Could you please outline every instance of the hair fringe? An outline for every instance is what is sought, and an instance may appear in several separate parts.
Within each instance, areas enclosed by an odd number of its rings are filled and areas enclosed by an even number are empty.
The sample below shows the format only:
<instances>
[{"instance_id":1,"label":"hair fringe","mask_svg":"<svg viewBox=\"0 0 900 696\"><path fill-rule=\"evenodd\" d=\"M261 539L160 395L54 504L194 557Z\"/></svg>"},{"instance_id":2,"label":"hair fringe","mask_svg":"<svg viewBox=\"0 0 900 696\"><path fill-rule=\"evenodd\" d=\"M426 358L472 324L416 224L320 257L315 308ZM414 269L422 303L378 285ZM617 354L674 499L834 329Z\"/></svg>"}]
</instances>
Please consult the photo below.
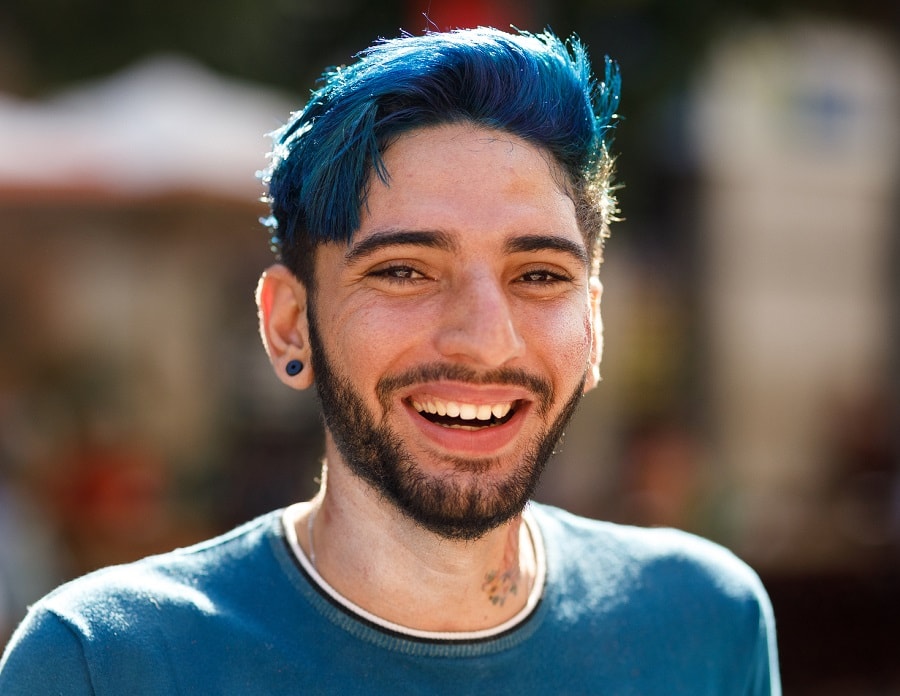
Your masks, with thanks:
<instances>
[{"instance_id":1,"label":"hair fringe","mask_svg":"<svg viewBox=\"0 0 900 696\"><path fill-rule=\"evenodd\" d=\"M582 230L597 259L618 211L612 183L614 161L610 154L622 81L617 64L605 56L602 82L594 78L586 48L576 35L564 42L551 32L512 34L485 27L380 40L357 55L354 63L325 70L305 107L271 135L273 142L268 168L259 175L268 188L271 215L262 222L271 230L273 247L296 274L309 280L309 256L318 243L350 240L358 226L371 174L386 182L390 179L381 156L394 140L414 128L465 121L508 132L546 149L556 160L572 182Z\"/></svg>"}]
</instances>

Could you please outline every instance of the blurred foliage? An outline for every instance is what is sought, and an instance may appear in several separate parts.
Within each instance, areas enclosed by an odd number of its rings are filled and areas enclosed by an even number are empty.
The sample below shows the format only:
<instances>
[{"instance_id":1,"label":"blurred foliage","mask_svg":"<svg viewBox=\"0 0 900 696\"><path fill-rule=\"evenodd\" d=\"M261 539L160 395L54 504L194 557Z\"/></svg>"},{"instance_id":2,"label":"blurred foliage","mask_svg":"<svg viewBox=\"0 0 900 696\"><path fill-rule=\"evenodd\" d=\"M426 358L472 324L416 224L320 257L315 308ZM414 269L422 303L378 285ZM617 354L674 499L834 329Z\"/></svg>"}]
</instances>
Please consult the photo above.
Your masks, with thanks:
<instances>
[{"instance_id":1,"label":"blurred foliage","mask_svg":"<svg viewBox=\"0 0 900 696\"><path fill-rule=\"evenodd\" d=\"M377 36L395 36L402 28L416 32L424 28L426 12L436 12L441 0L327 0L272 0L266 4L248 0L117 0L5 0L0 7L0 62L14 65L0 87L28 94L39 94L79 80L110 73L153 52L169 51L187 54L224 73L302 92L324 65L342 63ZM522 0L531 10L534 31L549 26L563 35L577 30L591 45L630 63L632 84L641 88L641 96L657 94L679 81L723 22L742 16L767 16L800 11L811 11L870 21L896 30L900 21L899 5L878 0L781 0L564 0Z\"/></svg>"},{"instance_id":2,"label":"blurred foliage","mask_svg":"<svg viewBox=\"0 0 900 696\"><path fill-rule=\"evenodd\" d=\"M247 0L153 0L117 0L4 0L0 13L0 40L13 48L23 73L14 88L33 95L97 75L107 74L152 53L173 52L189 55L221 72L294 90L309 83L312 70L318 71L322 62L342 62L351 52L369 43L374 34L395 34L399 25L400 1L371 3L360 0L274 0L266 4Z\"/></svg>"}]
</instances>

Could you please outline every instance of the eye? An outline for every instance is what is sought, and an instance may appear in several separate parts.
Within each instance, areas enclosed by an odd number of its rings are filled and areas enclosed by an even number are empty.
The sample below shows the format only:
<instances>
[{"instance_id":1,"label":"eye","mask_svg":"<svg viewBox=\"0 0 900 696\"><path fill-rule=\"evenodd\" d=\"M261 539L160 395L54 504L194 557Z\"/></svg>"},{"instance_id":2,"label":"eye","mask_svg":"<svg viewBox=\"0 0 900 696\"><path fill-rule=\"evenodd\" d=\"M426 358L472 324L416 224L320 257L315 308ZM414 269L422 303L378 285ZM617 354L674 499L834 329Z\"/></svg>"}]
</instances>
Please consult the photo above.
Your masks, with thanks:
<instances>
[{"instance_id":1,"label":"eye","mask_svg":"<svg viewBox=\"0 0 900 696\"><path fill-rule=\"evenodd\" d=\"M544 269L535 269L523 273L519 278L519 282L545 284L549 284L570 281L569 277L563 274Z\"/></svg>"},{"instance_id":2,"label":"eye","mask_svg":"<svg viewBox=\"0 0 900 696\"><path fill-rule=\"evenodd\" d=\"M426 276L411 266L402 264L396 264L374 269L368 274L370 277L383 279L394 282L409 282L424 279Z\"/></svg>"}]
</instances>

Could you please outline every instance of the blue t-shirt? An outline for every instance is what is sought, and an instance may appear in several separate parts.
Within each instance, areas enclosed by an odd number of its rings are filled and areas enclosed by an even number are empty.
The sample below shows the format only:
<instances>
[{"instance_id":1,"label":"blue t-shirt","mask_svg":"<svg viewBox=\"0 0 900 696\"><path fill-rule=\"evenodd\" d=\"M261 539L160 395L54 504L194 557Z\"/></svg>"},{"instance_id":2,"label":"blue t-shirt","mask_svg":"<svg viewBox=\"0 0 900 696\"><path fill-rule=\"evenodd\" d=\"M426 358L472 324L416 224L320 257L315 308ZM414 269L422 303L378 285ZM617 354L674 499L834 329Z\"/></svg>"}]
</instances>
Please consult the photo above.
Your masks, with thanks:
<instances>
[{"instance_id":1,"label":"blue t-shirt","mask_svg":"<svg viewBox=\"0 0 900 696\"><path fill-rule=\"evenodd\" d=\"M541 599L529 616L507 632L476 640L434 639L408 636L374 624L329 597L304 570L289 547L279 513L271 513L211 541L130 564L98 571L61 587L34 606L13 637L0 664L0 692L4 695L105 694L466 694L470 693L656 695L767 695L780 693L771 605L757 575L731 553L710 542L673 530L632 528L579 518L554 508L533 504L530 513L546 552L546 577Z\"/></svg>"}]
</instances>

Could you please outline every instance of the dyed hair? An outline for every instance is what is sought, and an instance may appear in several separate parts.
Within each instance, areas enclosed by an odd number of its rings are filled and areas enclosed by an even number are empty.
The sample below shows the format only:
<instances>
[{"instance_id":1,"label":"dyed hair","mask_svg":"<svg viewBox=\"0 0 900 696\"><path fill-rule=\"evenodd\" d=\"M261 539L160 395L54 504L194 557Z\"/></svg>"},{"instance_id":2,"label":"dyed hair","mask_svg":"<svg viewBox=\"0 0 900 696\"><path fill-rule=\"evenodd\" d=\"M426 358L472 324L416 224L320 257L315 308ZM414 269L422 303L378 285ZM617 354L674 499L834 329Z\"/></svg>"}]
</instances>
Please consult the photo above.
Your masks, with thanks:
<instances>
[{"instance_id":1,"label":"dyed hair","mask_svg":"<svg viewBox=\"0 0 900 696\"><path fill-rule=\"evenodd\" d=\"M616 210L611 182L613 166L609 149L620 87L618 67L607 57L603 82L595 81L584 46L575 36L565 43L550 32L509 34L489 27L382 40L359 54L355 63L327 71L303 110L295 113L284 127L272 134L274 145L263 180L267 185L271 216L263 221L272 231L273 251L312 290L312 266L316 245L329 242L349 243L359 224L372 173L388 184L390 177L381 157L399 136L416 128L465 122L510 133L549 152L567 177L566 187L576 205L578 220L594 262L593 271L599 267L603 243Z\"/></svg>"}]
</instances>

